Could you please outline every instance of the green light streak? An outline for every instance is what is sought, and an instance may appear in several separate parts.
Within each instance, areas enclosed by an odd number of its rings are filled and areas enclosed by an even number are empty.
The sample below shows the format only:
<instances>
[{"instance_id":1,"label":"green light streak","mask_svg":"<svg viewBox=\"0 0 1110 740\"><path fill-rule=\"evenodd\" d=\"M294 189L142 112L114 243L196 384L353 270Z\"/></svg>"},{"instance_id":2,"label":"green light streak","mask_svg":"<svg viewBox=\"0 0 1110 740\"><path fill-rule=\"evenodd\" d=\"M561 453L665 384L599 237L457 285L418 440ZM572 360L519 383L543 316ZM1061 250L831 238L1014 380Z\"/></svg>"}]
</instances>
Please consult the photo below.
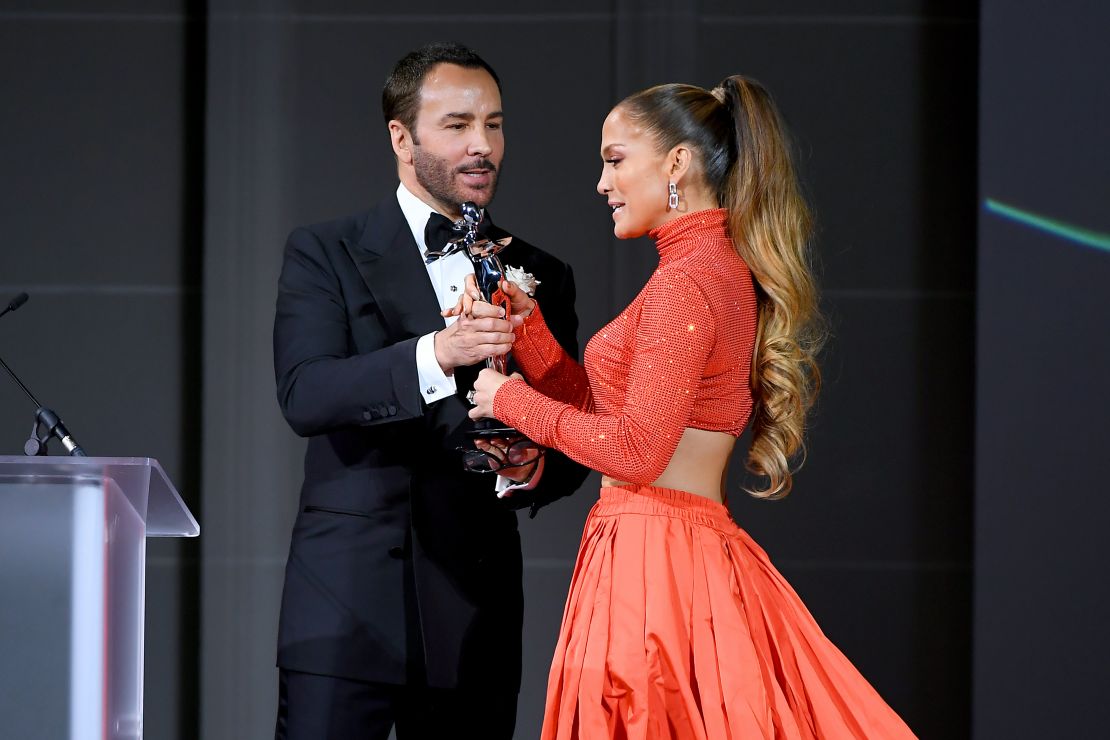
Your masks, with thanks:
<instances>
[{"instance_id":1,"label":"green light streak","mask_svg":"<svg viewBox=\"0 0 1110 740\"><path fill-rule=\"evenodd\" d=\"M984 203L987 210L1003 217L1035 228L1064 239L1086 246L1110 252L1110 234L1104 234L1072 225L1062 221L1052 219L987 198Z\"/></svg>"}]
</instances>

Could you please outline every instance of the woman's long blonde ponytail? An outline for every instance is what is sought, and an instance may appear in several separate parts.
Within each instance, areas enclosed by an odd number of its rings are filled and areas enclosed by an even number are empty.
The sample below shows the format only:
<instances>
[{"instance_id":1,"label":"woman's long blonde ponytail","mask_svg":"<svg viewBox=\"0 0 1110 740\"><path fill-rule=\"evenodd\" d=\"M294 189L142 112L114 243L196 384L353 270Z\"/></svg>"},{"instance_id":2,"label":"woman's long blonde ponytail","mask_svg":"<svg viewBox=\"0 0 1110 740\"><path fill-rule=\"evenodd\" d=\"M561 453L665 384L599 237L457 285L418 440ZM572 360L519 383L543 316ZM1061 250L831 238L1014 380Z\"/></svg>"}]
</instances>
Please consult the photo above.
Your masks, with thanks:
<instances>
[{"instance_id":1,"label":"woman's long blonde ponytail","mask_svg":"<svg viewBox=\"0 0 1110 740\"><path fill-rule=\"evenodd\" d=\"M781 498L792 489L792 461L803 456L806 419L820 385L820 373L815 357L823 338L816 287L808 250L812 227L810 212L799 186L784 126L769 94L762 86L744 76L727 77L714 92L735 121L736 160L727 189L722 194L722 204L728 209L730 231L735 247L747 263L756 281L759 300L758 325L751 375L753 396L752 439L747 462L749 470L768 479L767 486L748 491L758 498Z\"/></svg>"}]
</instances>

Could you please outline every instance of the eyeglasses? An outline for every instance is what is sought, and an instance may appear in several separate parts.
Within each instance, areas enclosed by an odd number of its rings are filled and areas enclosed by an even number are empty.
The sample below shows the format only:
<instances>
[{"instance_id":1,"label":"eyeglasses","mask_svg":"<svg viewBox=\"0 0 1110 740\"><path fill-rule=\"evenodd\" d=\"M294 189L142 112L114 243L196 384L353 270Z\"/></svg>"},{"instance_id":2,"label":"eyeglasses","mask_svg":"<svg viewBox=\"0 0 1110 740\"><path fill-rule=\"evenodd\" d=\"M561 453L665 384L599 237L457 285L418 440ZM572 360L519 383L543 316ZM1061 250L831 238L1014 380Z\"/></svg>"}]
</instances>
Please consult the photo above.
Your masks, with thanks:
<instances>
[{"instance_id":1,"label":"eyeglasses","mask_svg":"<svg viewBox=\"0 0 1110 740\"><path fill-rule=\"evenodd\" d=\"M504 469L522 466L537 462L544 455L544 448L527 438L522 437L511 444L503 451L488 451L476 448L457 448L462 454L462 460L463 466L467 471L485 473L496 473Z\"/></svg>"}]
</instances>

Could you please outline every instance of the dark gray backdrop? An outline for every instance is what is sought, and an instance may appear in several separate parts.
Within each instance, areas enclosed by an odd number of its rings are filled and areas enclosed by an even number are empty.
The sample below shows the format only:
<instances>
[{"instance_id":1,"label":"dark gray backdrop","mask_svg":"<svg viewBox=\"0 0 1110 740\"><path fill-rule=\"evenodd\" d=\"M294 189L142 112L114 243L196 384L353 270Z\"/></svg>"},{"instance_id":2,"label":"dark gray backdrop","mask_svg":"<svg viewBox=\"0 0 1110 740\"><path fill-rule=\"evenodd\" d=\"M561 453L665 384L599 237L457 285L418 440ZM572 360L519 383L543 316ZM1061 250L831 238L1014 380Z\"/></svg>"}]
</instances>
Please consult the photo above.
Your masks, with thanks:
<instances>
[{"instance_id":1,"label":"dark gray backdrop","mask_svg":"<svg viewBox=\"0 0 1110 740\"><path fill-rule=\"evenodd\" d=\"M33 302L0 322L0 352L59 411L92 454L157 456L165 465L203 524L200 542L153 543L148 577L147 738L262 738L271 730L275 699L274 643L280 580L295 503L302 446L277 415L270 361L270 326L283 240L293 226L359 210L396 186L390 152L377 104L381 83L393 60L426 40L457 39L479 48L504 78L509 158L495 210L498 221L573 263L578 278L583 341L632 296L655 264L650 243L614 241L605 202L595 192L600 121L616 99L644 85L677 79L707 85L734 71L758 77L775 92L800 144L802 168L818 214L824 292L833 332L807 463L789 500L774 504L746 501L733 480L733 512L780 565L830 635L923 737L965 738L970 724L970 582L978 20L974 4L925 0L856 0L830 8L820 0L544 2L427 2L421 10L378 10L354 1L226 2L45 0L7 3L0 13L0 188L0 287L4 296L26 288ZM597 489L593 477L576 497L522 524L526 561L526 661L518 737L536 735L547 667L583 520ZM29 429L30 410L15 390L0 383L0 450L16 452Z\"/></svg>"},{"instance_id":2,"label":"dark gray backdrop","mask_svg":"<svg viewBox=\"0 0 1110 740\"><path fill-rule=\"evenodd\" d=\"M1110 26L1110 5L1090 0L1065 0L1048 7L1036 2L983 2L980 123L980 191L983 201L979 224L977 433L976 437L974 729L976 736L1020 739L1097 737L1107 733L1100 710L1110 681L1110 599L1106 547L1110 510L1106 472L1110 378L1110 207L1110 50L1104 34ZM988 200L1102 236L1101 247L1069 239L985 208Z\"/></svg>"},{"instance_id":3,"label":"dark gray backdrop","mask_svg":"<svg viewBox=\"0 0 1110 740\"><path fill-rule=\"evenodd\" d=\"M204 146L204 17L177 0L42 0L4 0L0 14L0 297L27 290L32 300L18 312L0 319L0 353L45 404L56 409L90 454L158 457L194 512L200 509L201 447L201 288ZM199 692L197 652L200 643L199 542L156 539L148 542L145 719L148 739L197 737ZM0 379L0 452L18 455L30 430L34 408L5 377ZM36 666L13 666L0 659L0 671L34 670Z\"/></svg>"}]
</instances>

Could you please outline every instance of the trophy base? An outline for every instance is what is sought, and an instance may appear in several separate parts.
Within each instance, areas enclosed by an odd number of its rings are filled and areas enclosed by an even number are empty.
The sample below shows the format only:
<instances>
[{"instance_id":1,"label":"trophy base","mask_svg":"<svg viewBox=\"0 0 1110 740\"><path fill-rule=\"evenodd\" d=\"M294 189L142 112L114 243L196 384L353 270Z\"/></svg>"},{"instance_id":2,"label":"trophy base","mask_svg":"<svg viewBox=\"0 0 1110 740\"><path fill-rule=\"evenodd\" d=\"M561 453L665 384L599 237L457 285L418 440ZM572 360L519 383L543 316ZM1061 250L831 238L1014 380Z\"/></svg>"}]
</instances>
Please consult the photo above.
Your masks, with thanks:
<instances>
[{"instance_id":1,"label":"trophy base","mask_svg":"<svg viewBox=\"0 0 1110 740\"><path fill-rule=\"evenodd\" d=\"M510 438L523 436L519 431L496 420L497 419L480 419L474 423L473 428L465 431L465 436L471 439Z\"/></svg>"}]
</instances>

